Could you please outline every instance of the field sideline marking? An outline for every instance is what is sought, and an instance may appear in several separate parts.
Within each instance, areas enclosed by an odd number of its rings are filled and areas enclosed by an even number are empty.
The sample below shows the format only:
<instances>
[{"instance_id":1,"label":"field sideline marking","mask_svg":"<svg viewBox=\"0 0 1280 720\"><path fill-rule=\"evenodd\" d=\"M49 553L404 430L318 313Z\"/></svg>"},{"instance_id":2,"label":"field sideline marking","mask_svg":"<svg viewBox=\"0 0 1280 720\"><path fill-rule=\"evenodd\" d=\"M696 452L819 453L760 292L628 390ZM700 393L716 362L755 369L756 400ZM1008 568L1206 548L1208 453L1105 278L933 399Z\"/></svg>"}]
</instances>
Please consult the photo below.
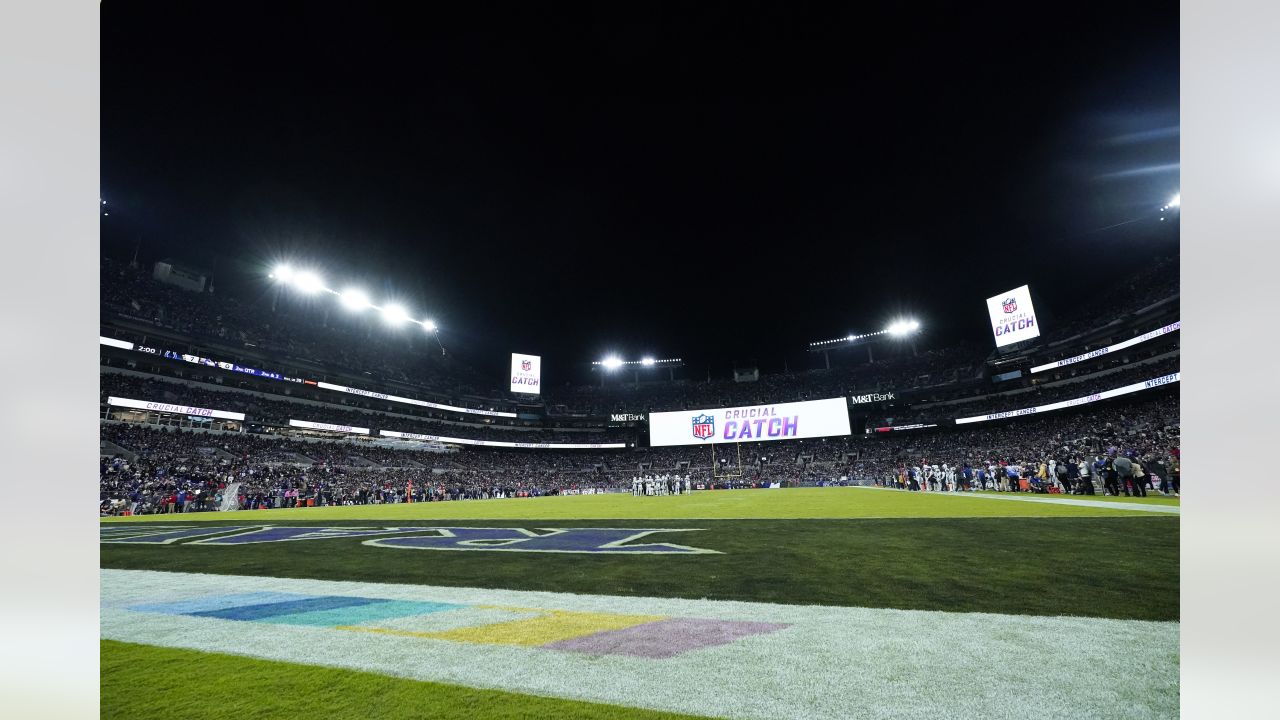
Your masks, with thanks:
<instances>
[{"instance_id":1,"label":"field sideline marking","mask_svg":"<svg viewBox=\"0 0 1280 720\"><path fill-rule=\"evenodd\" d=\"M960 497L978 499L1015 501L1050 504L1057 505L1070 505L1094 508L1174 514L1180 514L1180 506L1156 505L1120 502L1109 502L1082 500L1071 498L1054 499L1029 497L996 495L979 495L974 493L930 491L927 495ZM881 490L896 490L893 488L884 488L860 486L852 486L866 489Z\"/></svg>"}]
</instances>

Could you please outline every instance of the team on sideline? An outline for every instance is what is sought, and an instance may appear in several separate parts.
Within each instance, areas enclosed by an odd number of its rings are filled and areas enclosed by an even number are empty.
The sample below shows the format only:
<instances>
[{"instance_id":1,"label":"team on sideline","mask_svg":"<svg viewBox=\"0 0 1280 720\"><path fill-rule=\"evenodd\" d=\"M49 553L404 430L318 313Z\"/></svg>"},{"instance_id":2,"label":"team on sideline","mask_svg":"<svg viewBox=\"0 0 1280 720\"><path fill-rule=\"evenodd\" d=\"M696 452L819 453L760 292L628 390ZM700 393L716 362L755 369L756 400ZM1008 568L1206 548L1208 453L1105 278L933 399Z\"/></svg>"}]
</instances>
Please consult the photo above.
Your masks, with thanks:
<instances>
[{"instance_id":1,"label":"team on sideline","mask_svg":"<svg viewBox=\"0 0 1280 720\"><path fill-rule=\"evenodd\" d=\"M633 477L632 486L632 496L657 496L690 494L693 488L691 476L665 475L655 476L639 476Z\"/></svg>"},{"instance_id":2,"label":"team on sideline","mask_svg":"<svg viewBox=\"0 0 1280 720\"><path fill-rule=\"evenodd\" d=\"M882 481L875 484L911 491L958 492L984 490L1095 495L1095 478L1102 482L1105 495L1147 497L1147 488L1166 496L1180 496L1180 458L1176 455L1146 460L1146 467L1137 459L1113 452L1106 456L1062 462L1051 459L1046 462L1020 464L987 462L974 467L967 463L960 467L948 464L901 466Z\"/></svg>"}]
</instances>

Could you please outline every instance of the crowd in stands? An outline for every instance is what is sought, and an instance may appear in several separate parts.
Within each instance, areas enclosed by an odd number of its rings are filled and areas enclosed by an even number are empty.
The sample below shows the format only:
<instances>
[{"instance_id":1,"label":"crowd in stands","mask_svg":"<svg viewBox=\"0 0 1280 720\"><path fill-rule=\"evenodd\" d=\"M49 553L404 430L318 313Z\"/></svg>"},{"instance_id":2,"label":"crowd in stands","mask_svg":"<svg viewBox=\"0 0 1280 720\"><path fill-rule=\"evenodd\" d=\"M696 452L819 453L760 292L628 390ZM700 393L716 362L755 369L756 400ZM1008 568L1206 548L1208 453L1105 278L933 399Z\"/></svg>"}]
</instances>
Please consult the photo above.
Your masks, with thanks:
<instances>
[{"instance_id":1,"label":"crowd in stands","mask_svg":"<svg viewBox=\"0 0 1280 720\"><path fill-rule=\"evenodd\" d=\"M130 423L103 423L101 439L125 450L103 455L100 468L102 513L110 514L213 510L222 506L228 487L239 484L233 504L239 508L398 502L451 500L627 490L637 475L674 472L704 487L747 487L766 484L865 484L911 489L936 477L948 489L1023 489L1019 483L997 483L1012 467L1029 481L1026 489L1047 490L1050 486L1084 488L1078 470L1087 463L1094 478L1103 480L1118 457L1137 464L1166 492L1178 492L1179 470L1178 393L1166 392L1146 399L1085 406L1044 416L935 430L719 447L714 470L710 448L702 446L592 451L521 451L474 449L446 453L361 443L266 438L246 433L206 433L152 428ZM1043 475L1059 465L1074 469L1057 483ZM1136 488L1129 486L1109 489L1114 494Z\"/></svg>"},{"instance_id":2,"label":"crowd in stands","mask_svg":"<svg viewBox=\"0 0 1280 720\"><path fill-rule=\"evenodd\" d=\"M1042 465L1048 473L1061 464L1070 480L1079 480L1082 461L1090 467L1090 475L1096 477L1109 458L1123 457L1141 464L1176 490L1180 477L1179 405L1177 392L1165 392L1151 398L1087 406L1033 418L1024 418L975 426L963 425L931 432L893 434L889 437L868 439L850 468L851 476L860 483L900 487L910 484L910 473L924 473L926 468L950 468L958 478L964 478L964 468L970 468L969 489L1003 489L996 483L1011 467L1023 477L1029 472L1030 489L1049 489L1039 476ZM981 468L988 483L985 487L978 483L977 470ZM1084 483L1062 483L1083 490Z\"/></svg>"},{"instance_id":3,"label":"crowd in stands","mask_svg":"<svg viewBox=\"0 0 1280 720\"><path fill-rule=\"evenodd\" d=\"M510 461L481 452L463 462L453 462L459 455L336 442L311 442L269 438L243 433L211 433L160 429L127 423L103 423L100 438L125 450L102 455L100 470L101 512L139 514L209 510L221 508L227 488L239 483L235 504L238 508L405 502L410 491L417 502L500 497L541 496L569 491L622 489L622 482L597 469L590 456L563 456L559 463L529 467L530 454Z\"/></svg>"}]
</instances>

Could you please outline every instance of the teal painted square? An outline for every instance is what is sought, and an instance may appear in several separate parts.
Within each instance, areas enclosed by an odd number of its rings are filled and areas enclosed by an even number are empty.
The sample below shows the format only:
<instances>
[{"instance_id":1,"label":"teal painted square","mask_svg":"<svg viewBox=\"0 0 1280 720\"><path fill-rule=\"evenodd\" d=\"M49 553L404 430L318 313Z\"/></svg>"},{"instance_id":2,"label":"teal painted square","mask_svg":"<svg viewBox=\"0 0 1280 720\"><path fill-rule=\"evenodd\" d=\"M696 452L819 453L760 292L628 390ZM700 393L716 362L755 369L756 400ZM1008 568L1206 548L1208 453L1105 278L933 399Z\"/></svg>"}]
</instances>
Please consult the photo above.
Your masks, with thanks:
<instances>
[{"instance_id":1,"label":"teal painted square","mask_svg":"<svg viewBox=\"0 0 1280 720\"><path fill-rule=\"evenodd\" d=\"M403 601L386 600L365 605L335 608L287 615L282 615L258 619L257 622L303 626L328 627L357 624L403 617L428 614L465 607L461 605L429 602Z\"/></svg>"}]
</instances>

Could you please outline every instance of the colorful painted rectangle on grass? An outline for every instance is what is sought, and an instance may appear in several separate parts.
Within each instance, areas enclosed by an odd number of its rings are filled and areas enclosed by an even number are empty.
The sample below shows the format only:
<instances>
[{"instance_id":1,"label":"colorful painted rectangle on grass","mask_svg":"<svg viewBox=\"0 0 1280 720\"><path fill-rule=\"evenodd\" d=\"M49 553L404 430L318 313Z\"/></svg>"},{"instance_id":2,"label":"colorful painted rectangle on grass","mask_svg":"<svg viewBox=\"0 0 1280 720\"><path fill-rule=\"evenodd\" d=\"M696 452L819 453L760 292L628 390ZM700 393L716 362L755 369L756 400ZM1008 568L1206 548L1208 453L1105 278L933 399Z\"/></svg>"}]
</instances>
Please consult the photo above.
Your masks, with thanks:
<instances>
[{"instance_id":1,"label":"colorful painted rectangle on grass","mask_svg":"<svg viewBox=\"0 0 1280 720\"><path fill-rule=\"evenodd\" d=\"M281 616L308 613L325 610L387 602L386 600L343 596L321 596L317 597L261 604L245 605L192 613L190 615L240 621L259 621Z\"/></svg>"},{"instance_id":2,"label":"colorful painted rectangle on grass","mask_svg":"<svg viewBox=\"0 0 1280 720\"><path fill-rule=\"evenodd\" d=\"M968 717L1096 718L1100 720L1164 720L1178 717L1178 623L1068 617L1049 617L558 593L165 572L102 570L102 637L161 645L485 688L747 720L836 720L882 717L886 707L905 720ZM383 609L420 614L329 628L276 622L285 618L308 620L328 611L275 616L244 622L180 612L157 616L154 610L190 610L237 601L247 607L267 604L256 593L287 593L305 598L354 597L380 601L347 608L354 614ZM1035 673L994 673L975 683L971 673L935 672L959 662L966 667L1056 667L1052 689ZM466 627L487 628L491 636L448 641L426 635ZM653 621L601 630L597 618L655 617ZM551 640L557 627L576 636ZM549 616L546 622L517 623Z\"/></svg>"},{"instance_id":3,"label":"colorful painted rectangle on grass","mask_svg":"<svg viewBox=\"0 0 1280 720\"><path fill-rule=\"evenodd\" d=\"M668 618L661 620L559 641L543 646L552 649L602 655L623 655L659 659L669 658L690 651L727 644L744 637L786 629L789 624L777 623L686 618Z\"/></svg>"},{"instance_id":4,"label":"colorful painted rectangle on grass","mask_svg":"<svg viewBox=\"0 0 1280 720\"><path fill-rule=\"evenodd\" d=\"M555 610L541 610L538 616L530 618L434 633L426 633L421 637L459 642L536 647L587 636L604 631L621 629L665 619L661 616L633 615ZM524 608L511 608L516 611L531 610Z\"/></svg>"},{"instance_id":5,"label":"colorful painted rectangle on grass","mask_svg":"<svg viewBox=\"0 0 1280 720\"><path fill-rule=\"evenodd\" d=\"M335 595L307 595L267 592L216 595L164 603L134 604L128 610L223 620L312 627L459 643L539 648L568 652L663 659L701 648L727 644L740 638L786 628L786 624L685 618L651 615L414 601Z\"/></svg>"}]
</instances>

